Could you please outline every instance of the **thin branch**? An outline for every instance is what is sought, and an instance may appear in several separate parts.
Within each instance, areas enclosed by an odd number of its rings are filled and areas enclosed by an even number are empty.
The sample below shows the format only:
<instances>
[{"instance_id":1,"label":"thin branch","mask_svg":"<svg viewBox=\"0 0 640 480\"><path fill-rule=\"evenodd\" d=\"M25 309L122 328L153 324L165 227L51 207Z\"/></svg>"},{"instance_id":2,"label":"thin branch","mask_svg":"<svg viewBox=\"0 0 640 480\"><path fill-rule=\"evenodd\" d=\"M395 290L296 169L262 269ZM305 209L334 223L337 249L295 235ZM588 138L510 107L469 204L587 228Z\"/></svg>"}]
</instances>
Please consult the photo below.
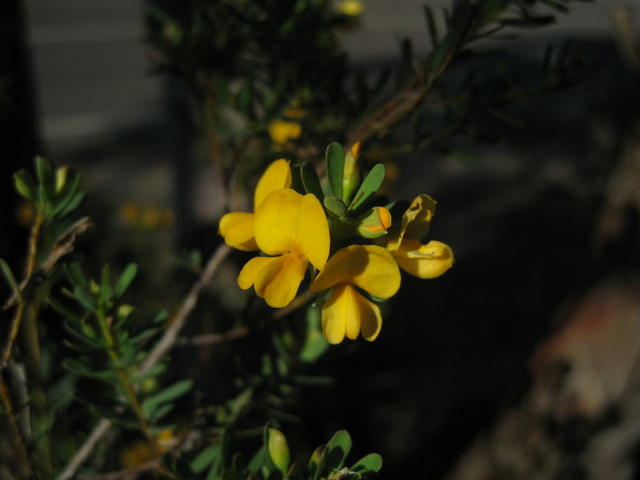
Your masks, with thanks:
<instances>
[{"instance_id":1,"label":"thin branch","mask_svg":"<svg viewBox=\"0 0 640 480\"><path fill-rule=\"evenodd\" d=\"M22 466L26 469L26 475L30 477L31 473L30 464L23 437L18 427L12 401L2 373L0 371L0 399L4 411L6 415L14 442L14 444Z\"/></svg>"},{"instance_id":2,"label":"thin branch","mask_svg":"<svg viewBox=\"0 0 640 480\"><path fill-rule=\"evenodd\" d=\"M162 358L175 344L179 333L185 324L186 320L197 304L201 292L210 282L222 263L232 250L227 245L221 244L210 258L200 276L193 285L163 335L155 345L143 363L138 372L140 376L145 374L162 359ZM102 437L108 432L112 424L110 420L102 419L93 430L82 446L74 455L62 473L58 476L56 480L70 480L86 460Z\"/></svg>"},{"instance_id":3,"label":"thin branch","mask_svg":"<svg viewBox=\"0 0 640 480\"><path fill-rule=\"evenodd\" d=\"M92 225L91 221L89 217L83 217L75 222L60 236L51 252L42 264L38 271L33 271L21 281L18 292L13 292L3 306L3 310L7 310L17 303L19 300L18 296L23 294L30 287L32 282L36 279L38 273L48 274L62 257L73 251L77 237L87 231Z\"/></svg>"},{"instance_id":4,"label":"thin branch","mask_svg":"<svg viewBox=\"0 0 640 480\"><path fill-rule=\"evenodd\" d=\"M242 338L249 334L250 330L245 327L239 327L223 333L214 333L191 336L192 337L182 337L177 340L176 344L179 346L193 346L214 345L237 339Z\"/></svg>"},{"instance_id":5,"label":"thin branch","mask_svg":"<svg viewBox=\"0 0 640 480\"><path fill-rule=\"evenodd\" d=\"M201 275L191 288L188 294L184 299L180 307L174 316L169 326L144 361L139 371L140 376L144 375L161 360L164 355L172 348L176 341L178 334L184 326L186 320L197 304L201 292L209 283L221 264L229 254L231 250L227 245L221 244L216 250L210 258L206 266Z\"/></svg>"}]
</instances>

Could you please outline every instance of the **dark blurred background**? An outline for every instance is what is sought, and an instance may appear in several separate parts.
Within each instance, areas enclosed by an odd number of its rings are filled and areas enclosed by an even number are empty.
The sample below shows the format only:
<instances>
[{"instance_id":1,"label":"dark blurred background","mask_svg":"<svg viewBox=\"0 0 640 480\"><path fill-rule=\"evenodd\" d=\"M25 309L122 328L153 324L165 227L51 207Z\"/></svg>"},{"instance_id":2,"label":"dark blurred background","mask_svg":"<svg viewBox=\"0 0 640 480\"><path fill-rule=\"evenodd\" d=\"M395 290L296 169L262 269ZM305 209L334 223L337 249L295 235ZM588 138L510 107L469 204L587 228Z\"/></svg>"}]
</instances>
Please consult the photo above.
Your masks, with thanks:
<instances>
[{"instance_id":1,"label":"dark blurred background","mask_svg":"<svg viewBox=\"0 0 640 480\"><path fill-rule=\"evenodd\" d=\"M407 478L420 471L420 478L443 478L455 469L460 478L537 478L590 478L604 478L588 458L598 441L620 446L609 457L612 470L623 465L628 478L640 478L635 453L640 432L629 426L640 421L628 402L640 342L637 292L637 218L640 192L637 77L622 59L615 41L611 13L617 2L578 3L552 27L526 32L515 41L491 41L482 48L508 50L507 62L524 76L536 74L546 44L571 39L596 68L582 87L509 107L519 124L503 129L499 143L465 145L465 157L426 151L398 158L394 195L405 198L425 191L439 200L431 237L449 243L456 255L456 266L441 278L422 282L403 276L404 287L390 303L381 337L373 344L346 344L332 350L314 369L337 377L333 387L305 392L301 416L318 443L336 428L348 427L361 451L380 451L385 459L384 478ZM179 245L203 224L215 244L215 222L221 212L211 170L195 162L175 109L183 94L164 77L151 75L148 49L144 42L144 2L128 0L5 0L4 30L11 41L2 43L2 68L21 79L7 98L10 115L3 117L7 152L2 170L3 183L15 169L29 165L33 154L42 153L58 164L71 164L81 169L95 220L110 240L90 243L101 260L119 256L137 258L155 271L142 279L162 289L162 275ZM366 0L361 29L342 35L353 64L371 69L397 61L399 38L412 37L417 53L428 51L420 0ZM21 222L19 203L2 196L3 229ZM15 231L2 239L2 255L20 257L23 232ZM234 284L231 271L219 288Z\"/></svg>"}]
</instances>

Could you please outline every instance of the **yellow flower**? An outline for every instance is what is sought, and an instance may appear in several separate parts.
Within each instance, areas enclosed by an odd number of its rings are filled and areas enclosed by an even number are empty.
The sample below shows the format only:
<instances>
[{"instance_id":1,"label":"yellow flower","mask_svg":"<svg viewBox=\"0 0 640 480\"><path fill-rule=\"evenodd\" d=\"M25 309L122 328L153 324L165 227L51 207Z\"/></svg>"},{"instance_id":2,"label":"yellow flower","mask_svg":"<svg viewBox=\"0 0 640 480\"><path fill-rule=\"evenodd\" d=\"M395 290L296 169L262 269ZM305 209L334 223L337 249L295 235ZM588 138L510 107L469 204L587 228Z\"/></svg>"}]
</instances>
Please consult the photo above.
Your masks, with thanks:
<instances>
[{"instance_id":1,"label":"yellow flower","mask_svg":"<svg viewBox=\"0 0 640 480\"><path fill-rule=\"evenodd\" d=\"M382 319L379 307L357 291L357 287L376 297L389 298L398 291L400 284L400 273L397 265L388 251L381 247L370 245L351 245L340 250L331 257L324 268L313 281L310 290L315 293L333 288L322 309L322 324L323 332L329 343L336 344L342 342L345 336L353 340L361 333L365 340L372 341L376 339L381 329Z\"/></svg>"},{"instance_id":2,"label":"yellow flower","mask_svg":"<svg viewBox=\"0 0 640 480\"><path fill-rule=\"evenodd\" d=\"M268 126L268 131L273 143L276 145L284 145L290 140L299 138L302 133L302 126L297 122L279 119L271 122Z\"/></svg>"},{"instance_id":3,"label":"yellow flower","mask_svg":"<svg viewBox=\"0 0 640 480\"><path fill-rule=\"evenodd\" d=\"M423 279L438 277L447 271L454 263L454 256L450 247L441 242L433 240L425 244L421 244L421 240L428 233L431 220L435 213L436 202L428 195L422 194L415 198L408 209L404 213L398 230L388 238L383 239L387 249L391 252L401 268L408 273Z\"/></svg>"},{"instance_id":4,"label":"yellow flower","mask_svg":"<svg viewBox=\"0 0 640 480\"><path fill-rule=\"evenodd\" d=\"M219 234L223 236L226 244L232 247L240 250L249 251L258 250L254 235L254 214L246 212L232 212L223 216L219 223ZM260 179L256 187L254 194L254 212L258 207L268 194L275 190L290 187L292 179L288 160L280 159L271 163Z\"/></svg>"},{"instance_id":5,"label":"yellow flower","mask_svg":"<svg viewBox=\"0 0 640 480\"><path fill-rule=\"evenodd\" d=\"M359 16L363 12L364 8L362 1L358 0L342 0L338 3L337 8L338 12L344 15L349 16Z\"/></svg>"},{"instance_id":6,"label":"yellow flower","mask_svg":"<svg viewBox=\"0 0 640 480\"><path fill-rule=\"evenodd\" d=\"M323 269L327 261L330 245L329 229L324 211L317 198L311 194L302 195L289 188L272 191L256 208L254 229L256 243L260 250L271 257L255 257L245 264L238 277L238 284L241 289L247 289L254 285L257 295L265 299L267 304L275 308L285 307L294 299L309 263L319 270Z\"/></svg>"}]
</instances>

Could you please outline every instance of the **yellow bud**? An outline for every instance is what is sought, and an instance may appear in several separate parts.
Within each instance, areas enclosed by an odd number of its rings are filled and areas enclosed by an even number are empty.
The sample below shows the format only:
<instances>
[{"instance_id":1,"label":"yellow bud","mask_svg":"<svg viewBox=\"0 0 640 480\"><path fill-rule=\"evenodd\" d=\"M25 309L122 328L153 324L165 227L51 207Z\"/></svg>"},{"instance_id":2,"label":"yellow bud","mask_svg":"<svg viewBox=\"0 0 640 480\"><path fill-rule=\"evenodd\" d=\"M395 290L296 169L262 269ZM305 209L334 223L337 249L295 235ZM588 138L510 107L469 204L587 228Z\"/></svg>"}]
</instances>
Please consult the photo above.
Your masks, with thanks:
<instances>
[{"instance_id":1,"label":"yellow bud","mask_svg":"<svg viewBox=\"0 0 640 480\"><path fill-rule=\"evenodd\" d=\"M343 196L346 203L348 204L360 183L360 170L357 163L360 151L360 141L354 143L345 156L343 174Z\"/></svg>"},{"instance_id":2,"label":"yellow bud","mask_svg":"<svg viewBox=\"0 0 640 480\"><path fill-rule=\"evenodd\" d=\"M384 207L374 207L360 217L358 221L358 233L365 238L377 238L386 234L392 223L391 215L388 209Z\"/></svg>"},{"instance_id":3,"label":"yellow bud","mask_svg":"<svg viewBox=\"0 0 640 480\"><path fill-rule=\"evenodd\" d=\"M60 193L66 184L69 170L69 166L62 166L56 170L55 187L55 192Z\"/></svg>"},{"instance_id":4,"label":"yellow bud","mask_svg":"<svg viewBox=\"0 0 640 480\"><path fill-rule=\"evenodd\" d=\"M270 458L275 467L284 474L286 474L288 470L290 461L290 455L286 439L282 432L273 428L269 428L267 435L267 450Z\"/></svg>"}]
</instances>

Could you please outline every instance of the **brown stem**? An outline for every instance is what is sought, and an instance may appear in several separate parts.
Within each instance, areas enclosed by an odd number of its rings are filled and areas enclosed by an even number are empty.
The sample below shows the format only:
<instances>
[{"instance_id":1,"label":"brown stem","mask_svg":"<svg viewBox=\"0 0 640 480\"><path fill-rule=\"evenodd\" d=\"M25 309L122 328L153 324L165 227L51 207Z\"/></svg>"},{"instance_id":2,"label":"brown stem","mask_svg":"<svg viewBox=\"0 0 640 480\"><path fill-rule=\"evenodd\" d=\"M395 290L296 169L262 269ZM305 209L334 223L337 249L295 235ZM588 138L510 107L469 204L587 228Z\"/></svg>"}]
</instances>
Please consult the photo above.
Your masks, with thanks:
<instances>
[{"instance_id":1,"label":"brown stem","mask_svg":"<svg viewBox=\"0 0 640 480\"><path fill-rule=\"evenodd\" d=\"M18 306L15 312L10 326L9 333L2 355L0 362L0 371L4 369L11 358L14 345L25 313L26 303L24 298L18 298ZM44 216L42 212L38 212L35 220L31 228L25 271L25 278L30 278L35 270L38 250L38 243L42 225L44 221Z\"/></svg>"},{"instance_id":2,"label":"brown stem","mask_svg":"<svg viewBox=\"0 0 640 480\"><path fill-rule=\"evenodd\" d=\"M25 477L31 477L31 469L24 440L18 427L12 401L6 384L2 372L0 372L0 397L3 409L6 415L14 445L15 445L21 464L25 470Z\"/></svg>"}]
</instances>

